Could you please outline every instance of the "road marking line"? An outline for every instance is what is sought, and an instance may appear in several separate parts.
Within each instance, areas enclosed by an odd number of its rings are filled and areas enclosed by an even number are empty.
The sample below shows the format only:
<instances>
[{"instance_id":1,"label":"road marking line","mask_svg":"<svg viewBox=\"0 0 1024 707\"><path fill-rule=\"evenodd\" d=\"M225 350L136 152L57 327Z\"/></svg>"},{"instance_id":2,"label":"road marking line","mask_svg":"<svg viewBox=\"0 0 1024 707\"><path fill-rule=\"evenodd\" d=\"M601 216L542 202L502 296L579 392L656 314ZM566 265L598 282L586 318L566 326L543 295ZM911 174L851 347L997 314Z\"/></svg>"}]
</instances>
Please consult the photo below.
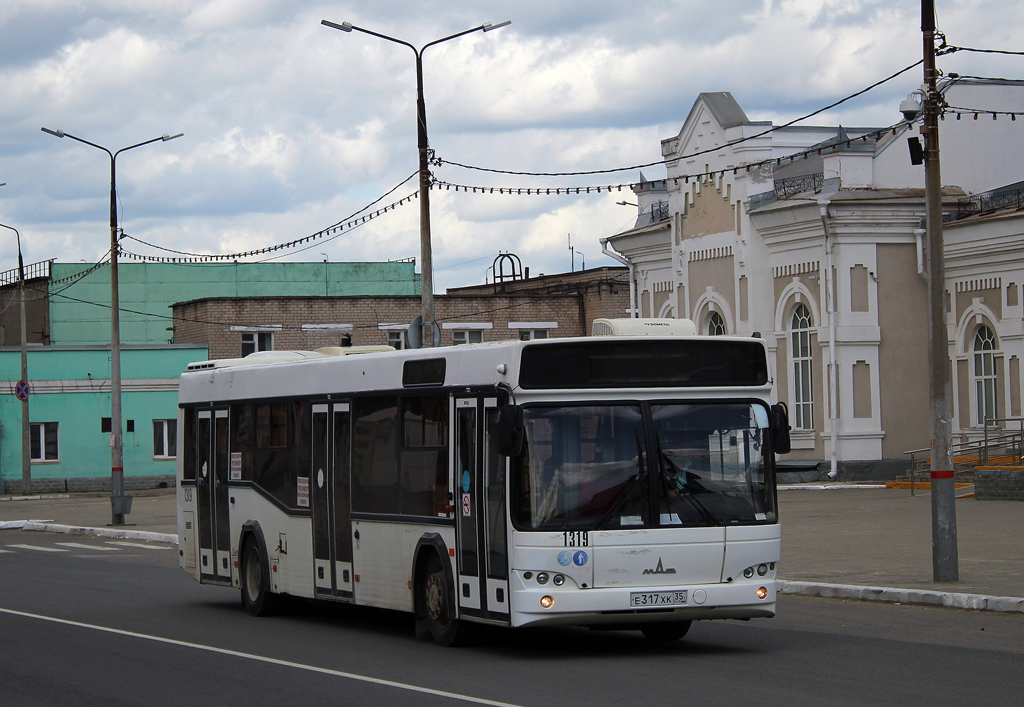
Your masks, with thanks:
<instances>
[{"instance_id":1,"label":"road marking line","mask_svg":"<svg viewBox=\"0 0 1024 707\"><path fill-rule=\"evenodd\" d=\"M65 547L78 548L100 551L119 551L119 548L109 548L96 545L92 545L74 542L59 542L55 544Z\"/></svg>"},{"instance_id":2,"label":"road marking line","mask_svg":"<svg viewBox=\"0 0 1024 707\"><path fill-rule=\"evenodd\" d=\"M492 707L523 707L512 703L485 699L462 694L429 688L299 663L210 646L75 621L3 608L0 608L0 613L45 621L70 626L95 630L102 632L153 641L159 643L194 649L286 667L409 691Z\"/></svg>"},{"instance_id":3,"label":"road marking line","mask_svg":"<svg viewBox=\"0 0 1024 707\"><path fill-rule=\"evenodd\" d=\"M18 548L22 549L46 552L69 552L69 550L61 548L55 548L31 545L27 544L10 544L6 546L9 547Z\"/></svg>"},{"instance_id":4,"label":"road marking line","mask_svg":"<svg viewBox=\"0 0 1024 707\"><path fill-rule=\"evenodd\" d=\"M0 553L9 553L14 554L14 551L2 549L0 549Z\"/></svg>"},{"instance_id":5,"label":"road marking line","mask_svg":"<svg viewBox=\"0 0 1024 707\"><path fill-rule=\"evenodd\" d=\"M151 549L156 550L163 550L172 549L169 547L161 546L157 546L150 544L121 541L105 541L107 544L130 547Z\"/></svg>"}]
</instances>

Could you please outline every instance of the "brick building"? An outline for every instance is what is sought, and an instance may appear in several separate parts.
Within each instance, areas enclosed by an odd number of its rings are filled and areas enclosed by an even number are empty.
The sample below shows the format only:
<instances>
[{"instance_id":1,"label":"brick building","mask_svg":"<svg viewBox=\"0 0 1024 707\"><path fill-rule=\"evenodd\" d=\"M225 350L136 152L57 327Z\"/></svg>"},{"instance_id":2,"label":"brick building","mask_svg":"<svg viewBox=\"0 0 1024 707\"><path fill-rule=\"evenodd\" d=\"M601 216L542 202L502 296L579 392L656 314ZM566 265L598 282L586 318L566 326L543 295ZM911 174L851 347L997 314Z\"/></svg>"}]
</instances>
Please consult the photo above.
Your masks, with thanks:
<instances>
[{"instance_id":1,"label":"brick building","mask_svg":"<svg viewBox=\"0 0 1024 707\"><path fill-rule=\"evenodd\" d=\"M258 350L311 350L325 346L390 344L398 348L406 347L406 332L412 319L421 313L420 296L328 297L316 296L241 297L210 297L174 304L174 343L208 343L212 359L238 357ZM519 338L569 337L588 334L594 318L626 316L629 302L627 268L603 267L588 270L453 289L435 297L435 316L442 329L441 345Z\"/></svg>"}]
</instances>

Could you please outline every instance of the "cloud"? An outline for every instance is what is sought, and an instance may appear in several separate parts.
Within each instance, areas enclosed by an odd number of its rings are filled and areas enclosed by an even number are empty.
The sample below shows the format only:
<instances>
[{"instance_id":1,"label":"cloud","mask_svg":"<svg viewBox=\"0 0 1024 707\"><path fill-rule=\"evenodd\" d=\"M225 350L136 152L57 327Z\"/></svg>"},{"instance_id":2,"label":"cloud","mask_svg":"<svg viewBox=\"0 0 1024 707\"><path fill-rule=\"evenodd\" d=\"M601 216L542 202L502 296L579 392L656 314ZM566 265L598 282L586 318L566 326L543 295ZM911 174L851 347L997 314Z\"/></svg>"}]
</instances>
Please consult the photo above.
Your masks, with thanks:
<instances>
[{"instance_id":1,"label":"cloud","mask_svg":"<svg viewBox=\"0 0 1024 707\"><path fill-rule=\"evenodd\" d=\"M751 118L785 122L862 88L920 58L919 4L910 0L725 0L715 3L681 0L629 7L607 0L522 1L505 7L469 0L290 3L280 0L180 0L176 3L135 0L9 0L0 7L0 182L0 220L21 229L29 259L94 260L106 251L109 160L96 149L40 133L43 125L116 149L168 133L184 132L184 138L140 147L117 158L119 207L124 231L147 242L189 252L236 252L307 236L356 212L417 170L414 54L406 47L358 32L345 33L321 26L320 20L347 21L419 45L488 22L512 19L512 25L491 33L473 33L425 50L425 98L431 146L442 160L521 171L585 171L660 161L660 140L677 133L699 91L731 91ZM477 283L500 250L518 253L534 274L570 268L567 233L590 267L615 262L601 256L598 239L629 226L635 214L617 204L628 192L551 196L457 193L450 190L431 192L436 281L439 287ZM342 236L295 255L294 259L383 260L419 255L417 200ZM986 0L967 0L939 10L939 24L953 44L1015 48L1024 44L1024 8ZM811 121L822 125L886 125L894 120L899 100L922 80L919 69ZM637 170L549 179L471 171L447 165L432 168L439 179L457 184L522 188L615 185L637 180ZM1020 76L1019 58L958 53L941 59L942 69L982 75ZM0 238L0 270L12 266L14 250ZM414 192L415 179L376 208ZM664 173L658 166L644 169L649 178ZM126 240L138 252L158 252Z\"/></svg>"}]
</instances>

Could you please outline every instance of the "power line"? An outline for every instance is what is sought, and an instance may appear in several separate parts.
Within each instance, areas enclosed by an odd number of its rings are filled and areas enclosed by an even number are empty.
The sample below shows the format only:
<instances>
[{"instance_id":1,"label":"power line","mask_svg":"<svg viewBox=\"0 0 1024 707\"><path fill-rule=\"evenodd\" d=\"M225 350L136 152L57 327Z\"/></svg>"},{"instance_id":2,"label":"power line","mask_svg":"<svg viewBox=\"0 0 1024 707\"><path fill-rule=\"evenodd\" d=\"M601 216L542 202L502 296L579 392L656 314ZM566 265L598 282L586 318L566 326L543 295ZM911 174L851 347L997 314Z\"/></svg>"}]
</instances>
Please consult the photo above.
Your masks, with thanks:
<instances>
[{"instance_id":1,"label":"power line","mask_svg":"<svg viewBox=\"0 0 1024 707\"><path fill-rule=\"evenodd\" d=\"M162 257L143 255L123 251L130 258L155 262L205 262L235 260L293 247L322 238L332 233L339 235L346 229L351 230L418 197L418 190L411 194L370 214L359 216L363 212L377 204L417 175L418 171L410 175L390 190L354 213L330 226L308 236L284 243L243 252L227 254L206 254L177 250L154 244L126 234L123 237L158 250L175 254L182 257ZM333 237L320 242L324 243L334 239ZM309 248L304 248L295 252L301 252Z\"/></svg>"},{"instance_id":2,"label":"power line","mask_svg":"<svg viewBox=\"0 0 1024 707\"><path fill-rule=\"evenodd\" d=\"M583 176L628 171L675 162L679 157L626 167L592 170L564 172L535 172L506 170L468 165L436 157L433 162L437 167L446 164L467 169L486 172L522 176ZM728 145L736 145L759 138L807 119L829 110L863 94L901 75L923 63L923 58L893 74L841 99L805 115L778 126L774 126L761 132L732 141ZM721 145L683 156L689 158L720 151Z\"/></svg>"}]
</instances>

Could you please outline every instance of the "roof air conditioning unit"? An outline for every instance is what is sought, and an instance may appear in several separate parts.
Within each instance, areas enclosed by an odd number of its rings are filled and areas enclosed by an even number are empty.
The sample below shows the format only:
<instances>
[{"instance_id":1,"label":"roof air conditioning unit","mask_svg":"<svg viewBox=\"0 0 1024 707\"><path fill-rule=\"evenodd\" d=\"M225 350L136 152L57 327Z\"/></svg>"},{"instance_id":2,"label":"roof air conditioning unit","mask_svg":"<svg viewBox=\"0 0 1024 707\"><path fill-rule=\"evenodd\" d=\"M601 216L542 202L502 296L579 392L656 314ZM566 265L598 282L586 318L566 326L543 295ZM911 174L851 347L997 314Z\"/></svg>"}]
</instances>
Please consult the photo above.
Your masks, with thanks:
<instances>
[{"instance_id":1,"label":"roof air conditioning unit","mask_svg":"<svg viewBox=\"0 0 1024 707\"><path fill-rule=\"evenodd\" d=\"M592 336L697 336L697 331L694 322L688 319L623 318L619 319L612 319L600 318L594 320L592 327Z\"/></svg>"}]
</instances>

